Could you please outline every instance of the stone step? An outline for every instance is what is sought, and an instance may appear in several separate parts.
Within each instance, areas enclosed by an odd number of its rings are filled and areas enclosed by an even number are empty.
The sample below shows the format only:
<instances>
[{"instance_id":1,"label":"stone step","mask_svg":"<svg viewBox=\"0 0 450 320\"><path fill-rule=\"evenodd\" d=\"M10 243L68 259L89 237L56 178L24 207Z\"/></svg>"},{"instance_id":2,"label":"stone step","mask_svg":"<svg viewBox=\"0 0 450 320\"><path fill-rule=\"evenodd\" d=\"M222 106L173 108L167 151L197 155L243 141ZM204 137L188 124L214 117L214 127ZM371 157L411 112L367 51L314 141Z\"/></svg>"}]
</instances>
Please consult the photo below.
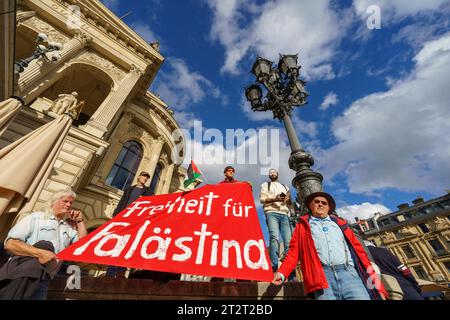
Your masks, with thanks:
<instances>
[{"instance_id":1,"label":"stone step","mask_svg":"<svg viewBox=\"0 0 450 320\"><path fill-rule=\"evenodd\" d=\"M304 293L303 283L287 283L281 286L275 286L269 283L253 282L207 282L175 281L161 282L145 279L118 279L102 277L82 277L80 282L81 286L80 290L74 289L65 289L67 281L67 276L59 276L51 281L47 299L60 300L68 299L83 300L162 300L166 299L183 300L203 300L220 299L224 300L229 299L238 300L287 300L308 299Z\"/></svg>"}]
</instances>

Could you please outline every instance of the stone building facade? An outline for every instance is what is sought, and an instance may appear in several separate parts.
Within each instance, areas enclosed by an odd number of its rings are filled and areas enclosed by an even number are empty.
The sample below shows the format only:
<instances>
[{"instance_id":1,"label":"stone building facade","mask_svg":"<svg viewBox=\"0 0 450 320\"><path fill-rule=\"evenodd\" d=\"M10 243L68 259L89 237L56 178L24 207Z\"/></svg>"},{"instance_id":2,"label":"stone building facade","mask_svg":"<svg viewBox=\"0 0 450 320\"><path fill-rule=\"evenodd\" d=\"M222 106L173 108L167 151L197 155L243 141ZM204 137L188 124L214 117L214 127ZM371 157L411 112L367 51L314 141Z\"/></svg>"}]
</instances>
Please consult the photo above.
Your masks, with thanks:
<instances>
[{"instance_id":1,"label":"stone building facade","mask_svg":"<svg viewBox=\"0 0 450 320\"><path fill-rule=\"evenodd\" d=\"M379 246L383 246L387 248L412 270L416 278L443 283L450 283L450 192L443 196L426 201L420 197L414 200L412 205L405 203L398 206L398 211L385 215L376 214L371 220L360 220L351 227L362 235L365 239L373 241Z\"/></svg>"},{"instance_id":2,"label":"stone building facade","mask_svg":"<svg viewBox=\"0 0 450 320\"><path fill-rule=\"evenodd\" d=\"M0 149L55 118L55 114L48 110L59 94L78 92L78 101L84 101L84 105L78 118L72 126L50 174L33 207L37 209L43 206L54 191L71 188L78 194L74 207L84 213L88 229L94 229L109 219L123 192L122 188L135 182L134 174L144 170L151 174L150 183L156 194L183 191L183 182L187 171L178 165L183 156L182 144L183 136L173 139L173 134L180 128L168 106L156 95L147 90L155 78L164 60L156 45L147 43L98 0L18 0L15 40L15 60L30 56L36 46L35 39L39 33L47 33L49 41L62 43L61 59L54 63L41 58L32 62L15 80L15 94L22 97L27 104L0 138ZM11 222L3 223L2 237ZM3 43L3 48L10 47Z\"/></svg>"}]
</instances>

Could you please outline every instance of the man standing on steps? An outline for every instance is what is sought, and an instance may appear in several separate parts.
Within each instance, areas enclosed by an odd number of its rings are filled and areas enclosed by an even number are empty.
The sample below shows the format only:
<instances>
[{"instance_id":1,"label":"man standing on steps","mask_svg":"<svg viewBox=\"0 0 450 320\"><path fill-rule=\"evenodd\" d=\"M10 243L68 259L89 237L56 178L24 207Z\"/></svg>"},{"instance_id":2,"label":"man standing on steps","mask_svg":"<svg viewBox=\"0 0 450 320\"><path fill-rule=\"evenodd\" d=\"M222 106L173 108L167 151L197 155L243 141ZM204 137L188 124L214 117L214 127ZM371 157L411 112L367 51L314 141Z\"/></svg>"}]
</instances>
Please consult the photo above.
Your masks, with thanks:
<instances>
[{"instance_id":1,"label":"man standing on steps","mask_svg":"<svg viewBox=\"0 0 450 320\"><path fill-rule=\"evenodd\" d=\"M114 217L123 210L127 207L138 198L142 196L149 196L153 195L149 187L145 186L145 182L146 183L150 177L149 173L143 170L139 175L137 179L137 184L129 187L125 189L122 197L113 213L113 217ZM111 266L107 268L106 276L112 278L125 278L125 273L127 269L123 267Z\"/></svg>"},{"instance_id":2,"label":"man standing on steps","mask_svg":"<svg viewBox=\"0 0 450 320\"><path fill-rule=\"evenodd\" d=\"M264 182L261 186L260 201L263 205L263 209L266 216L266 221L268 228L270 239L269 246L269 250L272 267L275 273L278 269L278 260L280 256L279 249L279 245L280 239L282 239L284 251L282 257L284 257L288 250L292 234L292 231L289 218L290 210L288 206L291 205L291 200L290 191L288 187L278 181L278 172L274 169L269 169L269 182ZM289 278L293 278L294 274L293 272Z\"/></svg>"},{"instance_id":3,"label":"man standing on steps","mask_svg":"<svg viewBox=\"0 0 450 320\"><path fill-rule=\"evenodd\" d=\"M305 290L308 295L312 295L319 300L377 300L386 299L388 295L381 281L375 272L365 251L346 221L334 214L336 206L333 198L330 194L323 192L315 192L304 198L305 205L309 210L309 214L302 216L293 233L288 252L281 266L274 276L272 283L276 285L282 284L287 276L293 271L300 260Z\"/></svg>"}]
</instances>

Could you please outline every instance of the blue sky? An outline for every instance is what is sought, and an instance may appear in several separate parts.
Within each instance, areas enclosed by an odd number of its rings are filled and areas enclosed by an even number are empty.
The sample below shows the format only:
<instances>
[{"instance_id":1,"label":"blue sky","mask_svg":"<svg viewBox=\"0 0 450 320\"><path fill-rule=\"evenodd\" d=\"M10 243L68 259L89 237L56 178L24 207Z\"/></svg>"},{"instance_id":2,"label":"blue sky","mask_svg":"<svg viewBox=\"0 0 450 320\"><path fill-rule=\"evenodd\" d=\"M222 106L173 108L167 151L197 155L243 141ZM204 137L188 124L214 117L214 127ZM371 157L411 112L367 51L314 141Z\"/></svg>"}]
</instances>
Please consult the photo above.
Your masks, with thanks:
<instances>
[{"instance_id":1,"label":"blue sky","mask_svg":"<svg viewBox=\"0 0 450 320\"><path fill-rule=\"evenodd\" d=\"M316 158L314 169L324 174L324 189L336 197L340 214L350 219L356 216L367 218L377 211L395 211L398 204L411 201L419 194L427 199L444 194L450 187L450 86L450 0L402 0L380 1L370 0L324 1L281 0L277 1L211 0L150 0L103 0L118 17L133 11L123 20L149 42L160 41L160 51L166 59L150 90L162 97L175 112L175 116L185 129L192 129L194 119L200 121L204 129L216 128L225 134L226 129L246 129L283 128L270 114L253 114L244 98L244 88L255 81L249 71L258 54L278 62L278 54L298 53L302 76L308 81L308 106L295 109L293 119L303 147ZM260 172L261 164L241 165L237 164L237 179L253 181L256 197L261 183L268 178ZM207 164L196 151L192 156L205 175L207 184L222 180L222 171L227 162ZM280 177L288 186L294 174L287 166L289 151L286 135L281 130L279 142ZM381 29L368 29L367 21L374 18L371 4L380 9ZM217 152L226 152L224 145L216 141L210 145L211 157ZM248 148L254 140L250 140L237 148Z\"/></svg>"}]
</instances>

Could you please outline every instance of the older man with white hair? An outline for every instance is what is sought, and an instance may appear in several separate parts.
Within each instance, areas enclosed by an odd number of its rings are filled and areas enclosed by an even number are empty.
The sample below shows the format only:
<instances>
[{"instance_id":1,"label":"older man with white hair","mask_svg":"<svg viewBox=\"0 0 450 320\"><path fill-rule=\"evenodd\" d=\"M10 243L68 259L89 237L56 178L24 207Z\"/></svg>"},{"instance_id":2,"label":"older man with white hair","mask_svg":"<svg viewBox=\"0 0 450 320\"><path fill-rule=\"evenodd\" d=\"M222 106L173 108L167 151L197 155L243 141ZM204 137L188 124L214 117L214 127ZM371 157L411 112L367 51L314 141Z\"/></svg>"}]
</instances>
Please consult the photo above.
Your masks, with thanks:
<instances>
[{"instance_id":1,"label":"older man with white hair","mask_svg":"<svg viewBox=\"0 0 450 320\"><path fill-rule=\"evenodd\" d=\"M38 261L37 267L47 271L54 268L57 263L56 254L63 250L73 243L87 234L87 230L82 213L72 209L72 205L77 195L71 190L57 192L52 196L43 210L34 212L28 215L21 220L10 230L4 243L6 249L12 256L19 257L30 257L35 259L25 259L28 263ZM47 273L41 281L34 295L29 298L33 299L46 299L49 281ZM8 272L2 269L1 276L8 278ZM11 271L11 263L4 265ZM18 267L23 262L16 262Z\"/></svg>"}]
</instances>

